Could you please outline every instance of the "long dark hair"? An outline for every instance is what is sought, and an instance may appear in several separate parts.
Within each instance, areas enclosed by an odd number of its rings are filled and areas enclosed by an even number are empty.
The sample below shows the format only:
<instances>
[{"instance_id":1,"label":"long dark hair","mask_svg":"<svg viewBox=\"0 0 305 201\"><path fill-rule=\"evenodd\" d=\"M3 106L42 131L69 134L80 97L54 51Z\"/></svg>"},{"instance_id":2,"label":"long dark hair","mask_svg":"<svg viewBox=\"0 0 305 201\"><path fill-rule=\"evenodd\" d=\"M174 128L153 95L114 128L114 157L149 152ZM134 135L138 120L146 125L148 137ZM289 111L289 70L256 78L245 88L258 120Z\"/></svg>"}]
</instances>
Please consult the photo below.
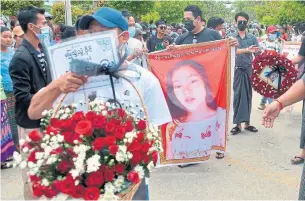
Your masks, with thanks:
<instances>
[{"instance_id":1,"label":"long dark hair","mask_svg":"<svg viewBox=\"0 0 305 201\"><path fill-rule=\"evenodd\" d=\"M205 70L203 66L195 61L191 60L183 60L185 61L178 62L170 71L167 76L167 78L168 86L167 84L168 106L170 111L173 119L180 119L181 117L185 117L187 114L187 110L179 101L176 97L174 90L172 79L173 73L178 69L185 66L189 66L196 70L201 77L205 85L206 93L206 103L209 108L213 110L217 110L217 105L215 99L211 90L211 87Z\"/></svg>"}]
</instances>

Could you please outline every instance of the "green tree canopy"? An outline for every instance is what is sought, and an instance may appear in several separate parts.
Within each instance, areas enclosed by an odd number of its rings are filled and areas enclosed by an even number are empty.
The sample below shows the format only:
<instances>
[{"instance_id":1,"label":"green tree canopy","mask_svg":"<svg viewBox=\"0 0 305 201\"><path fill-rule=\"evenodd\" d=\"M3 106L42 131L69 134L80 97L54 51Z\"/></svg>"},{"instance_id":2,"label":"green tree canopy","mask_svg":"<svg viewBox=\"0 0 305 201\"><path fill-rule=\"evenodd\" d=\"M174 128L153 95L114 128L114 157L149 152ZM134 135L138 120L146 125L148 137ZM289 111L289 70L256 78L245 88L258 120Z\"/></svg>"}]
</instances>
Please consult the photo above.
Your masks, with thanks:
<instances>
[{"instance_id":1,"label":"green tree canopy","mask_svg":"<svg viewBox=\"0 0 305 201\"><path fill-rule=\"evenodd\" d=\"M1 13L2 15L11 16L17 16L18 11L22 8L26 6L30 6L30 5L38 7L42 7L43 5L44 0L32 0L34 1L28 0L1 0Z\"/></svg>"}]
</instances>

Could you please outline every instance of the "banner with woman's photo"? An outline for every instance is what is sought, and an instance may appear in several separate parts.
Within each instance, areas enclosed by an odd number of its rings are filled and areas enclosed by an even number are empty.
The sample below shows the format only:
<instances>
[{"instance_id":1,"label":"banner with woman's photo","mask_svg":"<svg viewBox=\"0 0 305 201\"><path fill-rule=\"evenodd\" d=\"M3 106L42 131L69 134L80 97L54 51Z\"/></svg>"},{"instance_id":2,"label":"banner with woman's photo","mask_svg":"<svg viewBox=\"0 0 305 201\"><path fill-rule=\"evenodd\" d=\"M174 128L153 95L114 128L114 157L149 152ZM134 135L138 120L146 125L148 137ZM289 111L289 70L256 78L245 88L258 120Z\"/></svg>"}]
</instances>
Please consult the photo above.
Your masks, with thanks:
<instances>
[{"instance_id":1,"label":"banner with woman's photo","mask_svg":"<svg viewBox=\"0 0 305 201\"><path fill-rule=\"evenodd\" d=\"M158 78L164 92L173 121L167 124L162 126L162 138L164 151L160 156L160 161L161 165L192 163L198 163L209 159L212 150L217 150L224 151L226 148L226 139L228 127L231 99L231 82L232 78L231 63L231 48L228 40L219 41L190 45L182 46L175 50L157 52L149 54L148 59L149 66L154 75Z\"/></svg>"}]
</instances>

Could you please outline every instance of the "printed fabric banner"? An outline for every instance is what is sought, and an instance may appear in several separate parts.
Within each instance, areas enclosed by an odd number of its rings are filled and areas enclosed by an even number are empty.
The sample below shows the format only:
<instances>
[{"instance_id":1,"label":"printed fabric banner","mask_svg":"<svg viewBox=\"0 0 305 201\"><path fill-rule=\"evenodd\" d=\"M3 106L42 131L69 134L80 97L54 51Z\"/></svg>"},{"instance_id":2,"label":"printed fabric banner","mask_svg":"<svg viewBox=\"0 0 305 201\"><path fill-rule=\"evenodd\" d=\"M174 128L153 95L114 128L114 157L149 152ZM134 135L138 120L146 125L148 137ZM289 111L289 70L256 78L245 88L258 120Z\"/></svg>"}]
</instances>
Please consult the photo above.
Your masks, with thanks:
<instances>
[{"instance_id":1,"label":"printed fabric banner","mask_svg":"<svg viewBox=\"0 0 305 201\"><path fill-rule=\"evenodd\" d=\"M163 125L161 129L164 152L160 154L160 163L164 165L190 163L198 163L209 159L212 150L219 150L224 151L226 148L226 140L230 108L231 86L231 48L228 40L218 41L191 45L179 46L176 50L156 52L149 54L148 59L148 63L150 68L153 73L159 80L166 98L173 122Z\"/></svg>"},{"instance_id":2,"label":"printed fabric banner","mask_svg":"<svg viewBox=\"0 0 305 201\"><path fill-rule=\"evenodd\" d=\"M284 42L282 48L282 55L283 55L287 58L291 60L297 56L301 46L301 42ZM298 71L298 77L301 78L304 73L305 62L304 64L304 62L300 64L296 64L295 67Z\"/></svg>"}]
</instances>

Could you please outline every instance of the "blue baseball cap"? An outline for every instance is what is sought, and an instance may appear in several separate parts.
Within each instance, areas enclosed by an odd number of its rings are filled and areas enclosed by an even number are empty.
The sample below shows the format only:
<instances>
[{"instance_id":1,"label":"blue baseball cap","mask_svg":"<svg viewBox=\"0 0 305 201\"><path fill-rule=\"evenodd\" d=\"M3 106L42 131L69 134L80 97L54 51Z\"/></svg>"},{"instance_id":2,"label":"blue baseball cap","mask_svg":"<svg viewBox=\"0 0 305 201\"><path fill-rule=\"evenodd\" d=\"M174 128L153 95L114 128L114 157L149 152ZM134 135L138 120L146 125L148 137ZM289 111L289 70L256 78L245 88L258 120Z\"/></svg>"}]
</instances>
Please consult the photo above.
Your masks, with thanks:
<instances>
[{"instance_id":1,"label":"blue baseball cap","mask_svg":"<svg viewBox=\"0 0 305 201\"><path fill-rule=\"evenodd\" d=\"M84 30L88 29L90 24L92 20L96 20L98 22L102 25L108 28L116 28L118 27L124 31L127 31L128 29L128 23L125 17L123 17L122 13L114 9L107 7L102 7L92 15L86 15L82 17L79 23L79 27Z\"/></svg>"}]
</instances>

